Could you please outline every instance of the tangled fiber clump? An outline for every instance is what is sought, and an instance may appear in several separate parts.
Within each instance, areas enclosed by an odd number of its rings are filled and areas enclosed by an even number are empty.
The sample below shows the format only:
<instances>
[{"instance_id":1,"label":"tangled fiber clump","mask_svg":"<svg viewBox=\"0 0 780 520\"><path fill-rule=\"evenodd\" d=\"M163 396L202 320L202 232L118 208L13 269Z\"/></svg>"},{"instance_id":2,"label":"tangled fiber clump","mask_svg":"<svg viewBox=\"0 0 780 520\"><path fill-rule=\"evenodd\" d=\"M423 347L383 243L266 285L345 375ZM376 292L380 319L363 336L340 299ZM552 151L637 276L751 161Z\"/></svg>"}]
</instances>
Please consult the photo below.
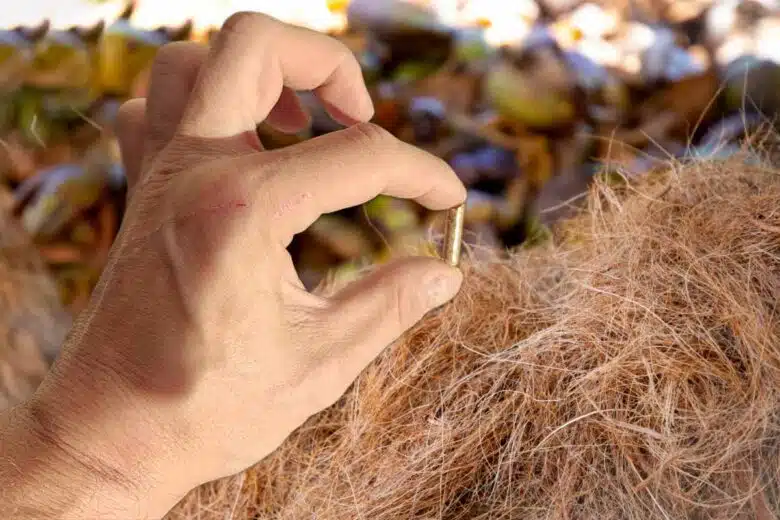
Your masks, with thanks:
<instances>
[{"instance_id":1,"label":"tangled fiber clump","mask_svg":"<svg viewBox=\"0 0 780 520\"><path fill-rule=\"evenodd\" d=\"M171 519L251 518L268 519L629 519L780 518L780 173L770 168L735 162L699 162L662 171L632 187L595 184L585 213L564 226L560 243L512 254L509 260L466 262L466 281L461 293L449 307L428 317L366 369L340 403L306 423L274 455L240 476L207 485L193 492L170 515Z\"/></svg>"}]
</instances>

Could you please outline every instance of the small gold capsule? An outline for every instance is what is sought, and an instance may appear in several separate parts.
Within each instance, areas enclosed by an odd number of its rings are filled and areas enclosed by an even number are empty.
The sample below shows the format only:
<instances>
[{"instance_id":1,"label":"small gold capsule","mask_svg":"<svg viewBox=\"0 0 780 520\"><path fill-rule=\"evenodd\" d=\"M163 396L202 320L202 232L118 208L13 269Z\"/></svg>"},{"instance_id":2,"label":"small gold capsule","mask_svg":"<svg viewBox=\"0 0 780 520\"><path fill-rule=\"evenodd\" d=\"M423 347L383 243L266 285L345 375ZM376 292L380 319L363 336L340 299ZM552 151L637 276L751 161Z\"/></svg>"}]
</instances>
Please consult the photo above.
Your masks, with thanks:
<instances>
[{"instance_id":1,"label":"small gold capsule","mask_svg":"<svg viewBox=\"0 0 780 520\"><path fill-rule=\"evenodd\" d=\"M453 208L449 209L447 213L445 230L444 245L444 258L451 266L456 267L459 265L464 225L465 203Z\"/></svg>"}]
</instances>

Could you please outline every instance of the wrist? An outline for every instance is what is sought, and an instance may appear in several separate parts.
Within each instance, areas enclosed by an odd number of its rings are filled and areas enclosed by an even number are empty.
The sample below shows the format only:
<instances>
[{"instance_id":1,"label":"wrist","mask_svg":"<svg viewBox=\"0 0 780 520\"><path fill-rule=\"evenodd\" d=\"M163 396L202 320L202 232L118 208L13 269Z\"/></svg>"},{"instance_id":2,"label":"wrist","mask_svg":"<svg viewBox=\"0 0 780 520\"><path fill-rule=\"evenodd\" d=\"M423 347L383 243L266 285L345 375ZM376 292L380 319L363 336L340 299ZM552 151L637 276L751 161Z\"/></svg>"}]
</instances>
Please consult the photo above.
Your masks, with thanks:
<instances>
[{"instance_id":1,"label":"wrist","mask_svg":"<svg viewBox=\"0 0 780 520\"><path fill-rule=\"evenodd\" d=\"M186 425L165 413L165 400L139 391L127 380L122 353L131 351L139 336L114 312L93 312L93 319L77 323L60 356L32 399L25 404L25 412L49 448L60 452L69 470L78 477L85 489L75 489L80 503L60 519L117 519L128 520L161 518L194 487L201 484L192 465L181 466L195 451Z\"/></svg>"},{"instance_id":2,"label":"wrist","mask_svg":"<svg viewBox=\"0 0 780 520\"><path fill-rule=\"evenodd\" d=\"M100 520L144 520L161 518L181 497L166 491L154 475L140 471L144 464L124 464L105 453L103 443L113 441L96 431L94 442L60 423L60 418L50 412L50 403L36 398L3 413L0 417L0 480L3 484L0 496L0 518L12 518L16 520L81 520L85 518Z\"/></svg>"},{"instance_id":3,"label":"wrist","mask_svg":"<svg viewBox=\"0 0 780 520\"><path fill-rule=\"evenodd\" d=\"M35 418L36 414L27 403L3 412L0 430L0 474L3 484L3 494L0 505L1 517L25 520L49 518L58 519L68 518L75 510L82 509L88 493L101 494L108 497L118 497L117 488L122 487L114 482L109 486L110 479L106 479L102 469L88 470L90 463L85 460L78 460L52 438Z\"/></svg>"},{"instance_id":4,"label":"wrist","mask_svg":"<svg viewBox=\"0 0 780 520\"><path fill-rule=\"evenodd\" d=\"M107 467L92 457L75 454L73 447L65 446L38 420L35 405L25 403L3 413L0 423L0 479L3 483L3 492L0 501L0 517L18 520L96 518L147 518L145 511L130 509L138 491L135 485L118 474L115 469Z\"/></svg>"}]
</instances>

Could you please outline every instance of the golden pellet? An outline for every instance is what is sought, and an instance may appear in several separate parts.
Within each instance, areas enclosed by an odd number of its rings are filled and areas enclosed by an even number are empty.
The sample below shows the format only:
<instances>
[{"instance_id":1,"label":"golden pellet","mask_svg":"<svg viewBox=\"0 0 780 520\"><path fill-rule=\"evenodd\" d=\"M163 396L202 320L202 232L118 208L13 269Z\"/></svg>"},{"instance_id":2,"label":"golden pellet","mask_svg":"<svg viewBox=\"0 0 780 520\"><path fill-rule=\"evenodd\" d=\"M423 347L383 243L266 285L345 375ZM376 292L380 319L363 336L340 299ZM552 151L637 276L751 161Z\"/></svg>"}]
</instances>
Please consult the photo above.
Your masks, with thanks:
<instances>
[{"instance_id":1,"label":"golden pellet","mask_svg":"<svg viewBox=\"0 0 780 520\"><path fill-rule=\"evenodd\" d=\"M446 218L444 245L444 258L451 266L458 267L461 254L461 246L463 234L465 209L465 203L448 210Z\"/></svg>"}]
</instances>

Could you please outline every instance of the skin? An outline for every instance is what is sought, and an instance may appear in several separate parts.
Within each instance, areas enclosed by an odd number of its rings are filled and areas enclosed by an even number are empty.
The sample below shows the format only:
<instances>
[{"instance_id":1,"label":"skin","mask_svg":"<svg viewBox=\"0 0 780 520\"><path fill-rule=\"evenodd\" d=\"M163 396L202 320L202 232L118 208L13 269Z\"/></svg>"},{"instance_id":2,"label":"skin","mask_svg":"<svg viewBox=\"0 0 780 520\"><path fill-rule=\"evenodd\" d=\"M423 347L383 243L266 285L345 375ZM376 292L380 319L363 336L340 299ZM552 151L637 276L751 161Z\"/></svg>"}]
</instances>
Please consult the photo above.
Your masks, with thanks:
<instances>
[{"instance_id":1,"label":"skin","mask_svg":"<svg viewBox=\"0 0 780 520\"><path fill-rule=\"evenodd\" d=\"M410 258L382 267L329 298L306 292L285 249L295 234L307 228L320 214L366 202L379 194L413 199L436 211L462 204L467 193L453 171L441 160L401 142L368 121L374 112L355 57L335 39L257 14L241 13L228 19L210 49L196 43L172 43L161 50L154 65L148 98L131 100L122 107L118 129L130 187L128 209L108 265L87 309L80 317L48 377L31 400L0 415L0 519L159 519L195 486L242 471L267 456L307 419L336 401L368 363L427 312L449 301L460 290L461 272L434 258ZM253 130L264 119L283 131L297 130L309 121L293 91L313 89L332 115L348 128L282 150L264 151Z\"/></svg>"}]
</instances>

